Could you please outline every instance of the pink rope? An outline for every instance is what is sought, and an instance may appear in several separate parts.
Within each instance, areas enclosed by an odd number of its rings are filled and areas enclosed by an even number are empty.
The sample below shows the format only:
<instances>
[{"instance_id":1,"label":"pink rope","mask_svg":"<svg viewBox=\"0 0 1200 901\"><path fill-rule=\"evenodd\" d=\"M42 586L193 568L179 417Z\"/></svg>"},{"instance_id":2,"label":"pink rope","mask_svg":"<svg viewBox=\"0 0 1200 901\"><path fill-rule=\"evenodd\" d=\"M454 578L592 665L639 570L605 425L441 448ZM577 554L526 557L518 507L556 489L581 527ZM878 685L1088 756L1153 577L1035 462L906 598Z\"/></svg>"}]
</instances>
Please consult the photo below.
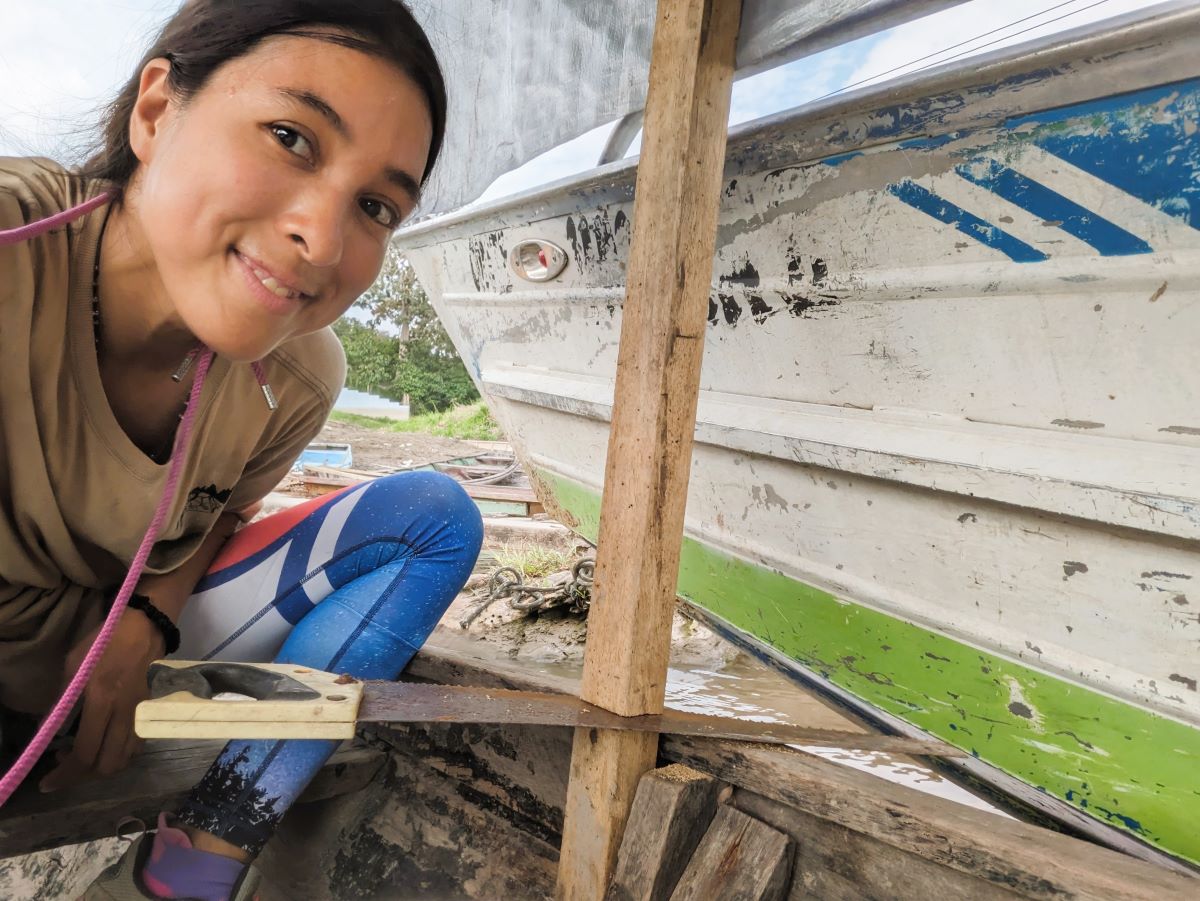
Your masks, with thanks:
<instances>
[{"instance_id":1,"label":"pink rope","mask_svg":"<svg viewBox=\"0 0 1200 901\"><path fill-rule=\"evenodd\" d=\"M112 193L105 192L77 206L36 222L17 228L6 230L0 230L0 246L12 245L41 235L60 225L67 224L101 206L112 198Z\"/></svg>"},{"instance_id":2,"label":"pink rope","mask_svg":"<svg viewBox=\"0 0 1200 901\"><path fill-rule=\"evenodd\" d=\"M198 364L186 411L176 435L166 484L156 511L103 626L83 662L51 712L41 724L36 734L18 759L0 781L0 807L6 802L44 752L75 706L100 658L110 642L119 621L139 580L148 558L171 506L187 458L191 433L198 410L198 402L214 353L205 347Z\"/></svg>"},{"instance_id":3,"label":"pink rope","mask_svg":"<svg viewBox=\"0 0 1200 901\"><path fill-rule=\"evenodd\" d=\"M198 411L199 399L214 356L209 348L199 345L200 356L187 406L175 437L166 484L151 522L141 542L122 585L101 629L73 678L24 751L0 780L0 806L4 805L40 758L79 700L97 664L110 642L120 619L136 587L171 506L189 453L191 434ZM61 213L19 228L0 231L0 246L6 246L37 237L56 227L75 220L108 202L113 195L106 192ZM275 403L261 361L250 364L272 410Z\"/></svg>"},{"instance_id":4,"label":"pink rope","mask_svg":"<svg viewBox=\"0 0 1200 901\"><path fill-rule=\"evenodd\" d=\"M0 780L0 807L6 802L38 761L79 700L94 669L111 640L117 625L139 580L171 506L187 459L191 435L198 409L198 401L214 355L210 349L203 348L183 418L176 434L166 484L154 515L123 583L102 627L84 660L54 707L40 725L36 734L17 760ZM0 231L0 246L12 245L41 235L58 226L72 222L109 201L113 195L107 192L63 212L19 228Z\"/></svg>"}]
</instances>

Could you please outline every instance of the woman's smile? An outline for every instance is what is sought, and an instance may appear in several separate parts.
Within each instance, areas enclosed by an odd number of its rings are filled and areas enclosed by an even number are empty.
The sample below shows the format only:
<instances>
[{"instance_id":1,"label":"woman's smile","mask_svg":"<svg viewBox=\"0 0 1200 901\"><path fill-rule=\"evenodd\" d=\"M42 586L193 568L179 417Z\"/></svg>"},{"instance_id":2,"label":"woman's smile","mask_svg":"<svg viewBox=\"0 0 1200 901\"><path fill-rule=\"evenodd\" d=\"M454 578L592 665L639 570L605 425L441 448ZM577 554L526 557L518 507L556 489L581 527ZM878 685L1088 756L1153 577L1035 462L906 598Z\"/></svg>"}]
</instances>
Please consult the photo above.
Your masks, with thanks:
<instances>
[{"instance_id":1,"label":"woman's smile","mask_svg":"<svg viewBox=\"0 0 1200 901\"><path fill-rule=\"evenodd\" d=\"M253 297L272 315L285 316L297 313L308 303L315 299L314 295L301 290L296 285L297 279L287 278L281 279L257 260L242 253L235 248L232 252L232 256Z\"/></svg>"}]
</instances>

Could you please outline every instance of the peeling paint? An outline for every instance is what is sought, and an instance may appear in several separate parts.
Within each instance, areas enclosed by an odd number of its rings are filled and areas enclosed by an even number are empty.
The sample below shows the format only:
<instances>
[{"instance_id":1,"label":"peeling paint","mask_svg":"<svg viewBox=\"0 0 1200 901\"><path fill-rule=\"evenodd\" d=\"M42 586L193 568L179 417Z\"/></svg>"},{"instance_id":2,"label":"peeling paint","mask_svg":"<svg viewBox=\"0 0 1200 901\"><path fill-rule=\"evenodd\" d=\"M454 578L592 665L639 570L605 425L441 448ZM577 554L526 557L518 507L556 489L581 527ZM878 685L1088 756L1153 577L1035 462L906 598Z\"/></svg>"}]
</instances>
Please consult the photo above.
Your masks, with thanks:
<instances>
[{"instance_id":1,"label":"peeling paint","mask_svg":"<svg viewBox=\"0 0 1200 901\"><path fill-rule=\"evenodd\" d=\"M1191 691L1197 691L1197 679L1194 677L1189 677L1174 673L1169 676L1169 680L1182 684Z\"/></svg>"},{"instance_id":2,"label":"peeling paint","mask_svg":"<svg viewBox=\"0 0 1200 901\"><path fill-rule=\"evenodd\" d=\"M477 292L511 290L511 285L507 277L507 256L503 243L503 232L492 232L483 235L473 236L468 243L468 254L472 278Z\"/></svg>"},{"instance_id":3,"label":"peeling paint","mask_svg":"<svg viewBox=\"0 0 1200 901\"><path fill-rule=\"evenodd\" d=\"M752 496L756 502L760 503L767 507L776 507L782 511L787 511L789 507L788 501L779 494L772 485L768 483L764 483L760 490L759 486L752 487Z\"/></svg>"},{"instance_id":4,"label":"peeling paint","mask_svg":"<svg viewBox=\"0 0 1200 901\"><path fill-rule=\"evenodd\" d=\"M793 317L804 318L810 313L825 308L837 306L839 301L827 299L815 299L798 294L784 294L782 298L786 304L789 312Z\"/></svg>"},{"instance_id":5,"label":"peeling paint","mask_svg":"<svg viewBox=\"0 0 1200 901\"><path fill-rule=\"evenodd\" d=\"M1044 731L1044 723L1041 713L1028 701L1021 683L1015 678L1011 676L1006 676L1004 681L1008 689L1009 698L1007 709L1014 715L1030 721L1034 729L1039 733ZM1033 648L1031 644L1027 642L1027 646Z\"/></svg>"},{"instance_id":6,"label":"peeling paint","mask_svg":"<svg viewBox=\"0 0 1200 901\"><path fill-rule=\"evenodd\" d=\"M630 232L627 216L623 210L617 210L615 217L611 216L609 207L601 207L595 210L567 216L564 225L566 240L571 245L573 262L583 273L606 270L605 263L618 264L628 256Z\"/></svg>"},{"instance_id":7,"label":"peeling paint","mask_svg":"<svg viewBox=\"0 0 1200 901\"><path fill-rule=\"evenodd\" d=\"M1073 561L1064 561L1063 566L1063 573L1064 571L1063 582L1072 576L1079 573L1088 573L1088 567L1085 563Z\"/></svg>"},{"instance_id":8,"label":"peeling paint","mask_svg":"<svg viewBox=\"0 0 1200 901\"><path fill-rule=\"evenodd\" d=\"M731 294L717 294L721 305L721 309L725 322L731 326L736 326L743 312L742 308Z\"/></svg>"}]
</instances>

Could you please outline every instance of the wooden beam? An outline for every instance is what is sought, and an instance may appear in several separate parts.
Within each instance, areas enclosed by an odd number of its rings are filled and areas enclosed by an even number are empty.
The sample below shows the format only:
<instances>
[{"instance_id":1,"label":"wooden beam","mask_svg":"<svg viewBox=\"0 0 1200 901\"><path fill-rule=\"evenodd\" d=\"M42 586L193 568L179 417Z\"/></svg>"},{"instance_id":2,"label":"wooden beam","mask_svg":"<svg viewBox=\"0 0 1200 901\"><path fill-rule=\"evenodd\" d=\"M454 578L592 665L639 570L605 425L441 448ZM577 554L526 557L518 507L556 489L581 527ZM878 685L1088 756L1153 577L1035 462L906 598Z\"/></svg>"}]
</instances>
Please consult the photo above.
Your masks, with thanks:
<instances>
[{"instance_id":1,"label":"wooden beam","mask_svg":"<svg viewBox=\"0 0 1200 901\"><path fill-rule=\"evenodd\" d=\"M713 898L728 901L782 901L789 886L791 866L791 842L787 836L756 819L731 807L722 805L682 876L669 901L708 901Z\"/></svg>"},{"instance_id":2,"label":"wooden beam","mask_svg":"<svg viewBox=\"0 0 1200 901\"><path fill-rule=\"evenodd\" d=\"M662 711L707 312L741 0L660 0L657 11L617 369L615 401L608 450L594 594L582 691L584 699L625 716ZM580 729L575 737L558 885L560 899L596 901L604 896L639 777L655 763L657 739L653 734L626 734Z\"/></svg>"},{"instance_id":3,"label":"wooden beam","mask_svg":"<svg viewBox=\"0 0 1200 901\"><path fill-rule=\"evenodd\" d=\"M710 776L677 764L648 772L640 780L618 857L616 870L607 890L606 901L668 901L698 844L712 821L723 784Z\"/></svg>"},{"instance_id":4,"label":"wooden beam","mask_svg":"<svg viewBox=\"0 0 1200 901\"><path fill-rule=\"evenodd\" d=\"M810 754L780 749L762 750L746 744L671 737L664 742L663 756L737 786L732 803L786 832L790 818L774 819L768 806L744 804L745 792L755 793L790 809L863 836L868 842L856 842L860 850L875 845L895 849L977 881L983 886L964 895L929 893L928 897L999 898L996 888L1033 901L1058 901L1069 898L1114 901L1140 901L1200 898L1200 880L1074 838L932 795ZM855 849L844 847L835 852L841 862ZM838 872L853 876L854 868L844 864ZM893 886L886 896L906 897ZM858 879L856 898L867 895Z\"/></svg>"}]
</instances>

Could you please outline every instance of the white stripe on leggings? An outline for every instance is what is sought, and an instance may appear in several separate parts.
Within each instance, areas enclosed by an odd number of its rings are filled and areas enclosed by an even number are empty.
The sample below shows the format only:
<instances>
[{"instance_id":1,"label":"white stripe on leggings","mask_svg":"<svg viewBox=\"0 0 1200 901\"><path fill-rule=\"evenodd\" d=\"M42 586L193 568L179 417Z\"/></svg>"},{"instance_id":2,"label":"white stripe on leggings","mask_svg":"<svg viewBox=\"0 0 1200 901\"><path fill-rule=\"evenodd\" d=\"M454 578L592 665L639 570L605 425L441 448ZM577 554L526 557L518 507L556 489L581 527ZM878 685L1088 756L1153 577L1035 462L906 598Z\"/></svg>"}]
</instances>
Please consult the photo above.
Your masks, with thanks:
<instances>
[{"instance_id":1,"label":"white stripe on leggings","mask_svg":"<svg viewBox=\"0 0 1200 901\"><path fill-rule=\"evenodd\" d=\"M342 530L352 511L366 491L366 487L350 492L343 498L334 503L324 519L311 549L306 572L311 572L319 567L324 567L332 557ZM316 604L332 593L333 588L323 568L320 572L304 581L303 586L306 595L311 603Z\"/></svg>"},{"instance_id":2,"label":"white stripe on leggings","mask_svg":"<svg viewBox=\"0 0 1200 901\"><path fill-rule=\"evenodd\" d=\"M218 586L191 596L180 619L181 647L174 657L187 660L203 659L256 616L256 620L214 658L226 660L267 661L272 659L293 626L274 608L264 611L279 594L281 574L292 542L288 541L268 558L241 575Z\"/></svg>"}]
</instances>

